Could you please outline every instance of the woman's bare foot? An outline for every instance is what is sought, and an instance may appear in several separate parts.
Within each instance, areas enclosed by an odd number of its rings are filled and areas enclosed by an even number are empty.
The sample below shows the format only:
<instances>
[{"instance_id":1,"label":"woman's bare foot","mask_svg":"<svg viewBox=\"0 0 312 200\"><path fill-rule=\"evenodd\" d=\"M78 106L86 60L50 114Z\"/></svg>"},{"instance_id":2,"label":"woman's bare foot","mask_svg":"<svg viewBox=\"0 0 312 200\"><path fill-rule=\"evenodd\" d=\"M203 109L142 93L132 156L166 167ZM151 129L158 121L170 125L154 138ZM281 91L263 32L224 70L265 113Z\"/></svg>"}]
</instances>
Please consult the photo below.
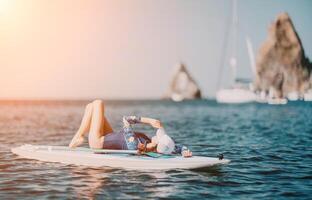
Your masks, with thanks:
<instances>
[{"instance_id":1,"label":"woman's bare foot","mask_svg":"<svg viewBox=\"0 0 312 200\"><path fill-rule=\"evenodd\" d=\"M74 148L80 145L84 142L84 138L82 136L78 135L79 136L74 136L74 137L71 141L69 145L70 148Z\"/></svg>"}]
</instances>

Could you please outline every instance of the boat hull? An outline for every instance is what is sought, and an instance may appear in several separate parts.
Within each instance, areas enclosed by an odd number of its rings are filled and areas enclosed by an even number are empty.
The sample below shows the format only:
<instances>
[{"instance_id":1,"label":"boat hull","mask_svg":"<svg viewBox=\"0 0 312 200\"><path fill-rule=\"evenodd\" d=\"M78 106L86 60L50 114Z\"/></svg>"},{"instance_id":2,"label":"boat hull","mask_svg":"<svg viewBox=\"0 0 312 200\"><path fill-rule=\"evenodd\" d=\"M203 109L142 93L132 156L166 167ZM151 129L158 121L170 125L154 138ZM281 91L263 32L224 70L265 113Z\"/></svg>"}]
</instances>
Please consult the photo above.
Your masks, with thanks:
<instances>
[{"instance_id":1,"label":"boat hull","mask_svg":"<svg viewBox=\"0 0 312 200\"><path fill-rule=\"evenodd\" d=\"M235 88L233 89L223 89L217 92L216 97L217 102L220 103L233 103L231 104L245 103L254 102L256 99L256 95L252 92L246 89L241 89Z\"/></svg>"}]
</instances>

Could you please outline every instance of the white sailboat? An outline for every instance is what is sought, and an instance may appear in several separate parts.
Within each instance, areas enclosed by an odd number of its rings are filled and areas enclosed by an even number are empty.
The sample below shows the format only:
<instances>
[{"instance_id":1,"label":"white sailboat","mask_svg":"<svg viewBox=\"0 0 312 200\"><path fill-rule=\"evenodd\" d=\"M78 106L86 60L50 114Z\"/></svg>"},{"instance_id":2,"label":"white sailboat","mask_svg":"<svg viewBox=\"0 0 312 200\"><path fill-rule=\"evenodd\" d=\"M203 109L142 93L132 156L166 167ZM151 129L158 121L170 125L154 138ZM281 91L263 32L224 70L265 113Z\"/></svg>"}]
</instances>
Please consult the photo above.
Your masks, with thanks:
<instances>
[{"instance_id":1,"label":"white sailboat","mask_svg":"<svg viewBox=\"0 0 312 200\"><path fill-rule=\"evenodd\" d=\"M312 89L309 90L305 93L304 93L303 97L304 101L312 101Z\"/></svg>"},{"instance_id":2,"label":"white sailboat","mask_svg":"<svg viewBox=\"0 0 312 200\"><path fill-rule=\"evenodd\" d=\"M252 90L252 86L251 84L247 85L243 82L238 79L237 78L237 42L238 40L237 35L238 24L237 5L237 1L233 0L232 13L232 35L227 36L227 37L232 36L233 42L231 56L229 63L230 66L232 71L233 81L231 88L223 89L219 89L216 94L216 101L219 103L245 103L252 102L256 100L256 95ZM252 49L252 45L250 40L247 36L246 41L247 47L250 60L253 73L255 74L255 66L254 55Z\"/></svg>"},{"instance_id":3,"label":"white sailboat","mask_svg":"<svg viewBox=\"0 0 312 200\"><path fill-rule=\"evenodd\" d=\"M267 103L271 105L284 105L288 103L286 102L288 102L286 98L271 98L267 100Z\"/></svg>"},{"instance_id":4,"label":"white sailboat","mask_svg":"<svg viewBox=\"0 0 312 200\"><path fill-rule=\"evenodd\" d=\"M216 99L218 103L246 103L255 101L256 97L255 94L247 89L242 88L238 88L232 87L234 88L226 89L222 89L218 91L216 95Z\"/></svg>"}]
</instances>

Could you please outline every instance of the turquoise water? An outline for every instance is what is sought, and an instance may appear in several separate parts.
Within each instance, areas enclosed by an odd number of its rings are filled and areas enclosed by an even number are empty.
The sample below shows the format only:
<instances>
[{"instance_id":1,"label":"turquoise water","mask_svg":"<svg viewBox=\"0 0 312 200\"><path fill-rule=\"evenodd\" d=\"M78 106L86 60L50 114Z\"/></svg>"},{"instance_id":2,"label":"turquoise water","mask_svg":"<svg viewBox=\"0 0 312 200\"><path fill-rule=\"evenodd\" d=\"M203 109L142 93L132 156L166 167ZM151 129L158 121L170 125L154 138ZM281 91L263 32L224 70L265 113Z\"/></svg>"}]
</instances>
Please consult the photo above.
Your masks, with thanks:
<instances>
[{"instance_id":1,"label":"turquoise water","mask_svg":"<svg viewBox=\"0 0 312 200\"><path fill-rule=\"evenodd\" d=\"M116 131L121 127L121 119L123 115L133 115L148 116L158 118L163 122L168 133L180 143L188 145L193 151L195 155L216 156L220 153L232 161L229 165L218 168L213 168L200 171L176 170L157 172L143 172L106 168L92 168L34 161L20 158L10 153L10 148L26 143L36 144L67 145L79 125L86 102L0 102L0 199L16 198L31 199L35 198L46 199L61 198L104 199L110 198L129 199L155 198L186 199L212 198L222 199L312 199L312 103L294 102L281 106L273 106L262 104L228 105L219 105L215 102L206 100L177 103L166 101L112 101L106 103L106 113ZM150 127L136 126L137 130L143 130L150 135L154 133Z\"/></svg>"}]
</instances>

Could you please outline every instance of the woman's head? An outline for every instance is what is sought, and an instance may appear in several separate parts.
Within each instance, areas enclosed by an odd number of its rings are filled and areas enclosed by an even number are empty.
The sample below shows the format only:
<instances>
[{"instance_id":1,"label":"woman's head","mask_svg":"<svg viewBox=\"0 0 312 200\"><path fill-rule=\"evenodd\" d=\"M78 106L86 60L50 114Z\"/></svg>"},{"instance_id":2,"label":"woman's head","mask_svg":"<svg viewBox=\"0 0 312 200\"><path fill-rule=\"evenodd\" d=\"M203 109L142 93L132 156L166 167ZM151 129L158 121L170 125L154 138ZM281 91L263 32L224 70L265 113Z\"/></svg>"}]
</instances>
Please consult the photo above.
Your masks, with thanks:
<instances>
[{"instance_id":1,"label":"woman's head","mask_svg":"<svg viewBox=\"0 0 312 200\"><path fill-rule=\"evenodd\" d=\"M152 140L153 143L157 144L157 151L158 153L167 154L171 154L174 150L175 144L173 140L168 136L163 128L159 128L156 133L156 136L153 137Z\"/></svg>"}]
</instances>

